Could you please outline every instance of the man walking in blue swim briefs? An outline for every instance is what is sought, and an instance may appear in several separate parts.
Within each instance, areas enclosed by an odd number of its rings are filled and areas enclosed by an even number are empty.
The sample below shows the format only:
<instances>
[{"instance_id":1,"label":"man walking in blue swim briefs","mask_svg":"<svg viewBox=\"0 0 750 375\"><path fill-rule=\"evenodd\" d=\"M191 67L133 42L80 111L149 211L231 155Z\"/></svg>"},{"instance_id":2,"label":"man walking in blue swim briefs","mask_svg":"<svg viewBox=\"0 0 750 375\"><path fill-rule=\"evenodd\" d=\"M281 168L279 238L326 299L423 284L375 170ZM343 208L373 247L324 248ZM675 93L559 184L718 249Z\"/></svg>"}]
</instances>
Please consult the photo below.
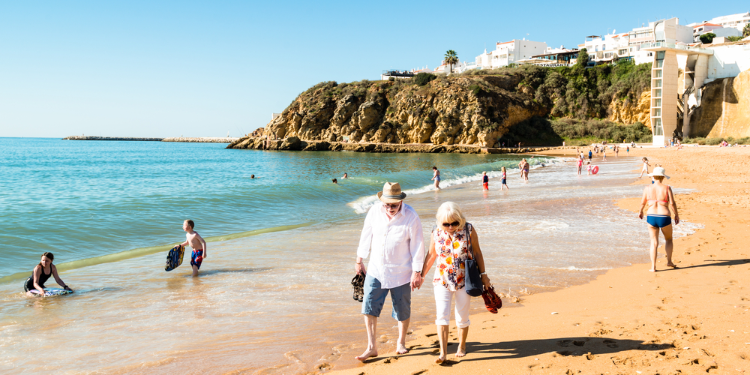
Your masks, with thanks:
<instances>
[{"instance_id":1,"label":"man walking in blue swim briefs","mask_svg":"<svg viewBox=\"0 0 750 375\"><path fill-rule=\"evenodd\" d=\"M386 297L390 292L393 308L392 316L398 321L399 337L397 343L397 354L404 354L408 352L405 344L405 340L410 320L411 306L411 292L421 286L423 279L421 273L425 257L423 242L422 224L418 215L413 208L403 203L406 194L402 192L399 184L387 182L382 191L377 194L379 200L369 211L365 220L357 253L355 268L356 272L367 275L364 282L364 295L362 309L368 337L368 345L363 354L354 358L360 361L364 361L369 358L378 356L376 336L378 318L385 302ZM362 262L368 255L370 259L367 271Z\"/></svg>"},{"instance_id":2,"label":"man walking in blue swim briefs","mask_svg":"<svg viewBox=\"0 0 750 375\"><path fill-rule=\"evenodd\" d=\"M184 220L183 229L186 233L186 241L180 245L185 246L190 246L193 250L191 256L191 262L190 262L193 271L192 276L197 277L203 260L207 257L207 249L205 240L196 232L194 230L194 222L191 220Z\"/></svg>"}]
</instances>

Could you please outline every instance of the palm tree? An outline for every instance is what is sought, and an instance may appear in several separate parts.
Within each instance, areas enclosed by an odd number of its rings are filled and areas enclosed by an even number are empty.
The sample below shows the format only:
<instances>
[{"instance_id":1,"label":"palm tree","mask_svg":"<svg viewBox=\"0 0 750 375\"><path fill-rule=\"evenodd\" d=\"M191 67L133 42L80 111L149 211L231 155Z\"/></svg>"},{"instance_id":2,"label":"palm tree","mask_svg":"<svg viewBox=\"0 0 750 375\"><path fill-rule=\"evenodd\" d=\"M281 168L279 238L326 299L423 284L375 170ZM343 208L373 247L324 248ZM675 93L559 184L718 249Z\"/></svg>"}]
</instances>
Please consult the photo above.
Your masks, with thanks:
<instances>
[{"instance_id":1,"label":"palm tree","mask_svg":"<svg viewBox=\"0 0 750 375\"><path fill-rule=\"evenodd\" d=\"M448 50L445 55L444 59L444 63L449 65L450 73L452 73L452 68L454 63L455 64L459 62L459 60L457 54L454 50Z\"/></svg>"}]
</instances>

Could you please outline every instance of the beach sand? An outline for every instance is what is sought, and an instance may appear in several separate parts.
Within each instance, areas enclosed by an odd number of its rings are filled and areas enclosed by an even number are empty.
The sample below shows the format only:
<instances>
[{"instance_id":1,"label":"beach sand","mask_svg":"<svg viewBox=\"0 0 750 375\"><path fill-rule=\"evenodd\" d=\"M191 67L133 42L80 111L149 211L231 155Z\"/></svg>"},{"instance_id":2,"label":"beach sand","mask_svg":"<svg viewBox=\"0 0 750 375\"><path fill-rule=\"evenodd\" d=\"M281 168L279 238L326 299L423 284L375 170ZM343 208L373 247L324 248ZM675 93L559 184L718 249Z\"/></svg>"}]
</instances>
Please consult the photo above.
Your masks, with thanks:
<instances>
[{"instance_id":1,"label":"beach sand","mask_svg":"<svg viewBox=\"0 0 750 375\"><path fill-rule=\"evenodd\" d=\"M342 369L337 374L559 374L686 374L709 373L742 374L750 371L750 253L747 247L747 236L750 223L750 148L687 147L682 150L648 149L631 150L629 156L648 156L652 165L661 164L672 178L666 182L674 187L694 189L693 193L676 197L681 219L705 225L695 234L675 240L674 260L680 269L666 271L662 239L656 273L649 273L649 264L638 264L608 271L590 283L551 292L521 297L520 305L504 299L506 306L496 315L486 312L472 316L466 356L459 360L453 356L457 347L456 328L452 321L448 360L443 366L434 364L438 345L434 324L414 331L407 344L412 351L405 355L380 351L380 356L354 368ZM636 212L641 199L625 199L612 203ZM574 151L557 150L545 154L573 156ZM379 325L380 330L395 330L390 322ZM606 163L595 158L593 164L606 168ZM645 177L634 183L646 185L651 180ZM481 299L473 299L472 306L481 305ZM575 165L570 163L571 175L575 175ZM362 326L361 340L365 342L365 332Z\"/></svg>"}]
</instances>

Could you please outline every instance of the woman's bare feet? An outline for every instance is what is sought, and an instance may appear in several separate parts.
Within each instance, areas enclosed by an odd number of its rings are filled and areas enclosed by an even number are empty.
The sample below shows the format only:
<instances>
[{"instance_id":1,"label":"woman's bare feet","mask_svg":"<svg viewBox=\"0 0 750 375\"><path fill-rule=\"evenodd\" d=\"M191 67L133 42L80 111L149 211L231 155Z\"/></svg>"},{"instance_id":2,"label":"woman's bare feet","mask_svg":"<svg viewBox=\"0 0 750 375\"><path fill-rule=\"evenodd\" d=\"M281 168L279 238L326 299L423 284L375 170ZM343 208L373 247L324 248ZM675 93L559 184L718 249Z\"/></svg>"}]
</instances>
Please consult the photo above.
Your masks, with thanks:
<instances>
[{"instance_id":1,"label":"woman's bare feet","mask_svg":"<svg viewBox=\"0 0 750 375\"><path fill-rule=\"evenodd\" d=\"M442 353L440 353L439 357L435 361L435 363L440 365L440 364L444 363L446 359L446 355Z\"/></svg>"},{"instance_id":2,"label":"woman's bare feet","mask_svg":"<svg viewBox=\"0 0 750 375\"><path fill-rule=\"evenodd\" d=\"M402 343L398 343L397 346L397 354L406 354L410 351L404 346L406 345Z\"/></svg>"},{"instance_id":3,"label":"woman's bare feet","mask_svg":"<svg viewBox=\"0 0 750 375\"><path fill-rule=\"evenodd\" d=\"M378 356L377 350L376 348L372 348L372 349L369 348L365 350L365 351L362 355L358 356L355 357L355 359L360 361L363 362L369 358Z\"/></svg>"},{"instance_id":4,"label":"woman's bare feet","mask_svg":"<svg viewBox=\"0 0 750 375\"><path fill-rule=\"evenodd\" d=\"M650 272L656 272L656 270L657 269L653 268L648 271Z\"/></svg>"},{"instance_id":5,"label":"woman's bare feet","mask_svg":"<svg viewBox=\"0 0 750 375\"><path fill-rule=\"evenodd\" d=\"M674 269L679 268L676 265L671 262L669 262L668 264L667 262L667 267L676 268Z\"/></svg>"},{"instance_id":6,"label":"woman's bare feet","mask_svg":"<svg viewBox=\"0 0 750 375\"><path fill-rule=\"evenodd\" d=\"M464 357L466 354L466 350L465 343L463 346L459 345L459 347L457 351L455 356L461 358L459 357Z\"/></svg>"}]
</instances>

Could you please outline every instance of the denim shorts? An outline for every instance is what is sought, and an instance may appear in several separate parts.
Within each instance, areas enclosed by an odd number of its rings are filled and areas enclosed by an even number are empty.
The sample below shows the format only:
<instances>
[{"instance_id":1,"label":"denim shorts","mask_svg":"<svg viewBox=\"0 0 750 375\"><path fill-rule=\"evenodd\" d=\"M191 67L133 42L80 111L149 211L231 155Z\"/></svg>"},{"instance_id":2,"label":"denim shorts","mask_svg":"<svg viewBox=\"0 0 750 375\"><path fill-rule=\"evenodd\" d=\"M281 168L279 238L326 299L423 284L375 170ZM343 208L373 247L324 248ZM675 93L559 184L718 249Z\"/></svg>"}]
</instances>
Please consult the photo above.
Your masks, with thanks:
<instances>
[{"instance_id":1,"label":"denim shorts","mask_svg":"<svg viewBox=\"0 0 750 375\"><path fill-rule=\"evenodd\" d=\"M362 307L362 314L370 315L379 317L388 293L390 292L393 308L392 317L398 321L403 321L410 318L411 308L411 288L409 283L390 289L385 289L381 288L381 283L374 277L367 275L364 284L364 295Z\"/></svg>"}]
</instances>

